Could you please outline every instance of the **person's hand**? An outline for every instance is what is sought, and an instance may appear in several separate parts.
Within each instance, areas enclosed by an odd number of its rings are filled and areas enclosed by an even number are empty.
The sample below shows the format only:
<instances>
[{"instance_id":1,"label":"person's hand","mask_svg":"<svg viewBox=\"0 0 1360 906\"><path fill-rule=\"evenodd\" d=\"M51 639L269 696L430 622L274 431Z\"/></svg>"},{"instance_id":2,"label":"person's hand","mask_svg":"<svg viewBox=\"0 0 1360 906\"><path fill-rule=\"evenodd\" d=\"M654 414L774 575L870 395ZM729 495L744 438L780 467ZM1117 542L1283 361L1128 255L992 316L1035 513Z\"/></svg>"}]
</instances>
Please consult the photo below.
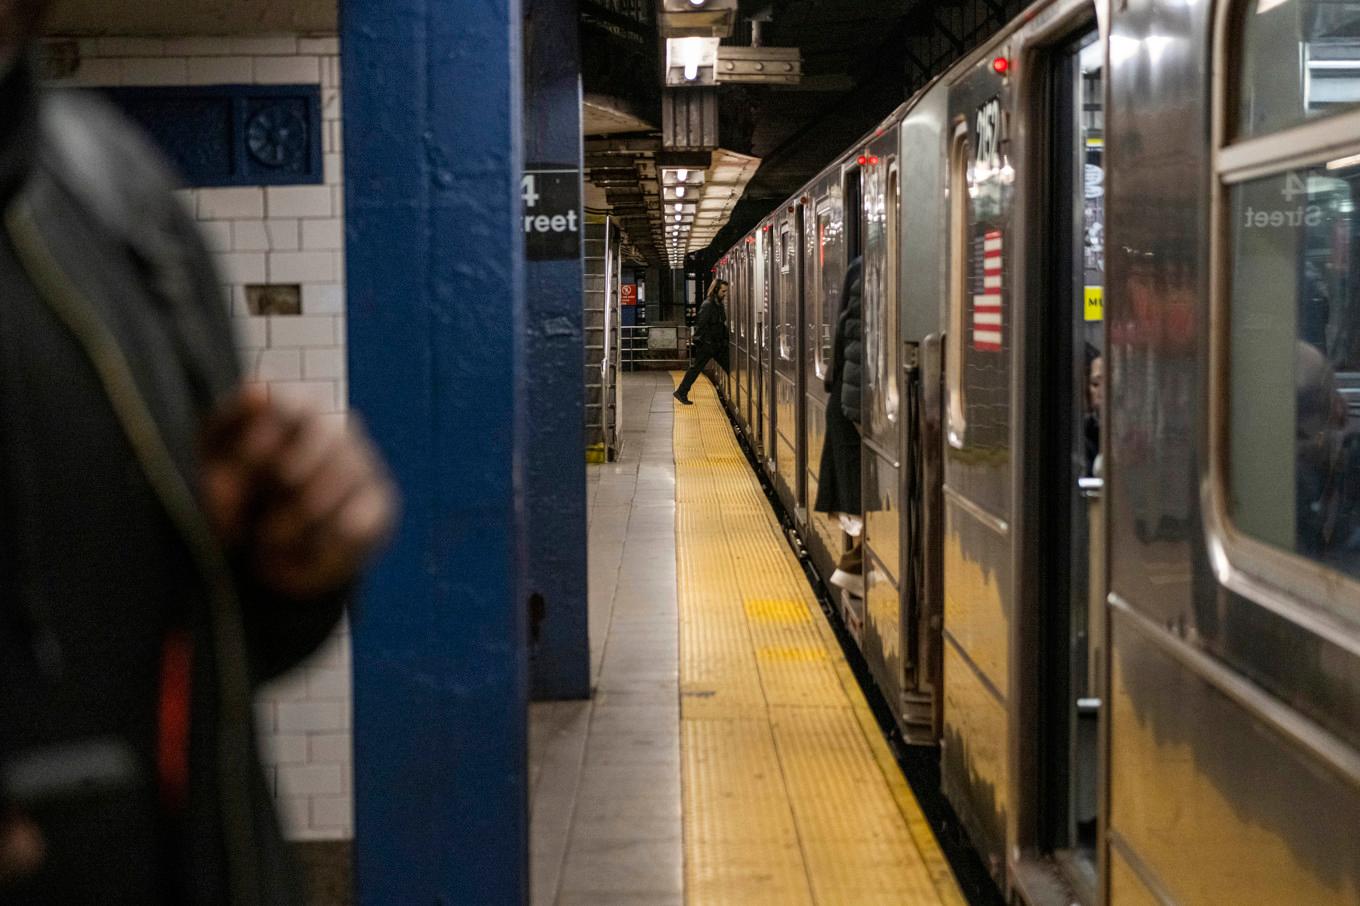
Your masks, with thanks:
<instances>
[{"instance_id":1,"label":"person's hand","mask_svg":"<svg viewBox=\"0 0 1360 906\"><path fill-rule=\"evenodd\" d=\"M40 868L45 855L45 846L41 834L31 822L12 815L0 819L0 886L14 882L34 873Z\"/></svg>"},{"instance_id":2,"label":"person's hand","mask_svg":"<svg viewBox=\"0 0 1360 906\"><path fill-rule=\"evenodd\" d=\"M302 601L341 590L355 579L366 560L385 540L395 520L396 492L373 446L354 422L326 417L301 403L271 398L263 388L252 385L226 402L212 418L203 438L203 500L209 518L227 548L245 553L257 579L266 589Z\"/></svg>"}]
</instances>

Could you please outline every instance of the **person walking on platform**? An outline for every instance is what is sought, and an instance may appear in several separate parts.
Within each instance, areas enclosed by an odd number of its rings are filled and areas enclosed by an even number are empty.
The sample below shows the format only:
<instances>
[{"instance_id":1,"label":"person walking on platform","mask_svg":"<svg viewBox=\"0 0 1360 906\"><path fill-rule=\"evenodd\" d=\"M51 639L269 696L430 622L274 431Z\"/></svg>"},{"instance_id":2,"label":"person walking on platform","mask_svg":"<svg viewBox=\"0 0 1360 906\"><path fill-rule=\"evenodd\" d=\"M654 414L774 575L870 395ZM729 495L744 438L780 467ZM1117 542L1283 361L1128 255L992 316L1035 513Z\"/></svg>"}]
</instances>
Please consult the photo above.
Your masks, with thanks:
<instances>
[{"instance_id":1,"label":"person walking on platform","mask_svg":"<svg viewBox=\"0 0 1360 906\"><path fill-rule=\"evenodd\" d=\"M40 91L28 55L46 0L0 0L0 529L0 902L34 904L293 906L302 902L255 749L253 690L303 660L332 633L365 564L394 521L395 493L375 450L357 428L241 383L229 320L210 258L155 151L123 120L95 99Z\"/></svg>"},{"instance_id":2,"label":"person walking on platform","mask_svg":"<svg viewBox=\"0 0 1360 906\"><path fill-rule=\"evenodd\" d=\"M725 372L729 366L729 337L725 301L729 292L727 280L716 280L710 288L697 316L693 330L693 362L673 396L684 405L693 404L688 397L689 390L710 361L715 361Z\"/></svg>"},{"instance_id":3,"label":"person walking on platform","mask_svg":"<svg viewBox=\"0 0 1360 906\"><path fill-rule=\"evenodd\" d=\"M826 428L814 510L838 516L850 543L829 581L862 598L864 592L862 547L863 517L861 494L861 440L860 431L863 376L862 309L862 259L856 257L847 269L834 336L832 361L824 380L829 396L826 409Z\"/></svg>"}]
</instances>

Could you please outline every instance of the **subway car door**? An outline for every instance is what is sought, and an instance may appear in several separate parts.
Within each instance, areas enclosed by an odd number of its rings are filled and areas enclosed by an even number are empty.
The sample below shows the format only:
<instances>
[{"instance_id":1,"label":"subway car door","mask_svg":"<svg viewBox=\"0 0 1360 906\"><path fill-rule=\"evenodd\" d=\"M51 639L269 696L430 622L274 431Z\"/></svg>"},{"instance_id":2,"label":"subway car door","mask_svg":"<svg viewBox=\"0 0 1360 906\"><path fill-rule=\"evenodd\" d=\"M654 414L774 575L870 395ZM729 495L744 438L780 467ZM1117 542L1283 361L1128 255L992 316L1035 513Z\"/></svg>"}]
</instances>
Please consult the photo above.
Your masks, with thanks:
<instances>
[{"instance_id":1,"label":"subway car door","mask_svg":"<svg viewBox=\"0 0 1360 906\"><path fill-rule=\"evenodd\" d=\"M765 454L767 465L772 477L777 474L779 450L777 430L778 404L776 373L777 341L776 332L780 329L782 322L779 314L783 304L776 262L780 253L780 234L777 229L777 218L766 224L764 235L765 239L765 249L762 260L766 301L764 319L764 349L762 357L765 378L762 383L764 418L762 428L765 440Z\"/></svg>"},{"instance_id":2,"label":"subway car door","mask_svg":"<svg viewBox=\"0 0 1360 906\"><path fill-rule=\"evenodd\" d=\"M1102 666L1100 662L1104 604L1100 437L1105 341L1103 317L1104 267L1104 46L1093 27L1047 50L1046 145L1035 158L1048 172L1037 198L1051 214L1036 238L1045 250L1041 271L1031 275L1026 315L1026 417L1023 429L1026 462L1025 499L1035 515L1026 528L1026 612L1036 618L1038 738L1033 780L1044 793L1035 814L1038 849L1051 856L1066 880L1087 903L1098 900L1097 822Z\"/></svg>"},{"instance_id":3,"label":"subway car door","mask_svg":"<svg viewBox=\"0 0 1360 906\"><path fill-rule=\"evenodd\" d=\"M755 255L752 263L753 285L752 299L753 303L752 380L753 386L751 427L753 439L753 449L757 456L763 458L770 455L765 443L765 413L768 401L765 386L767 372L769 305L768 258L770 253L768 223L756 232Z\"/></svg>"}]
</instances>

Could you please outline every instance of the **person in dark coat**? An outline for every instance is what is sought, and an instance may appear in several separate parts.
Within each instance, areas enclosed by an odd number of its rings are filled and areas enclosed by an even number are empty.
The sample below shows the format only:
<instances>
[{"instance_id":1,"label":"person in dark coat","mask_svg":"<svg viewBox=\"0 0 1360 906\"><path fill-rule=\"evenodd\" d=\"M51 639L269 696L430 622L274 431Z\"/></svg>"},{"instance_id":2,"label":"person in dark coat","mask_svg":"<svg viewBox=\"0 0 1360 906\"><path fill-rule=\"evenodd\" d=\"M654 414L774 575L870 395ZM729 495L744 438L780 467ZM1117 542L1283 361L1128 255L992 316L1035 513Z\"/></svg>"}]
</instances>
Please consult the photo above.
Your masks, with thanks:
<instances>
[{"instance_id":1,"label":"person in dark coat","mask_svg":"<svg viewBox=\"0 0 1360 906\"><path fill-rule=\"evenodd\" d=\"M850 548L844 555L831 579L832 583L863 595L862 548L858 542L862 527L860 423L863 380L862 259L856 258L847 269L834 336L832 362L824 381L829 395L826 411L826 431L819 471L818 493L814 506L816 511L838 515L851 540Z\"/></svg>"},{"instance_id":2,"label":"person in dark coat","mask_svg":"<svg viewBox=\"0 0 1360 906\"><path fill-rule=\"evenodd\" d=\"M391 528L396 497L377 456L359 429L241 383L230 325L209 257L156 152L117 115L91 98L40 91L25 53L45 2L0 0L0 499L0 902L35 904L205 904L293 906L302 902L255 750L252 694L259 685L296 665L332 634L363 565Z\"/></svg>"},{"instance_id":3,"label":"person in dark coat","mask_svg":"<svg viewBox=\"0 0 1360 906\"><path fill-rule=\"evenodd\" d=\"M673 396L684 405L692 405L688 397L689 390L710 361L716 361L725 372L728 368L729 358L729 335L725 303L729 290L727 281L717 279L710 288L697 316L693 329L693 362Z\"/></svg>"}]
</instances>

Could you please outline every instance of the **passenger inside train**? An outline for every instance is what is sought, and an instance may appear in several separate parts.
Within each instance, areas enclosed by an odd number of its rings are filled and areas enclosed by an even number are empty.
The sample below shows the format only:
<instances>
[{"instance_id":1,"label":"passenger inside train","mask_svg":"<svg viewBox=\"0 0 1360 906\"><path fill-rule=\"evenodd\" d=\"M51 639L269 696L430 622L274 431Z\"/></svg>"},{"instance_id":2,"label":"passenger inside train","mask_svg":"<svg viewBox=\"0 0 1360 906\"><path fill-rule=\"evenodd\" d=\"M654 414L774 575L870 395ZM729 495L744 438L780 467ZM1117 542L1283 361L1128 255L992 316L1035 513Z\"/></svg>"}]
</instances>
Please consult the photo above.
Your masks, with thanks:
<instances>
[{"instance_id":1,"label":"passenger inside train","mask_svg":"<svg viewBox=\"0 0 1360 906\"><path fill-rule=\"evenodd\" d=\"M860 597L864 595L862 535L864 526L861 483L860 431L864 376L862 307L863 260L857 257L847 266L841 309L835 323L831 366L825 378L825 386L829 395L826 411L826 439L823 449L815 511L836 515L846 536L846 549L829 581Z\"/></svg>"}]
</instances>

